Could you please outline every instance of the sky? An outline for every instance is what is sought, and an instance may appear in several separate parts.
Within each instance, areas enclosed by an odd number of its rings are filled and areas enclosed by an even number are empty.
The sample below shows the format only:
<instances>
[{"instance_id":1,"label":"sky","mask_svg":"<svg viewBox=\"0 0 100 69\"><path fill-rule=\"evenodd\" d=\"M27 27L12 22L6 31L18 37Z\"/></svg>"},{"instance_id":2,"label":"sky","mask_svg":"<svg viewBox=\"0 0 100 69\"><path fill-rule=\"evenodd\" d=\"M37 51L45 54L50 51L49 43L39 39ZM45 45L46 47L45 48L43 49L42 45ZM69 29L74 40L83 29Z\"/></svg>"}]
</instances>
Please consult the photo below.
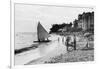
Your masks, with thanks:
<instances>
[{"instance_id":1,"label":"sky","mask_svg":"<svg viewBox=\"0 0 100 69\"><path fill-rule=\"evenodd\" d=\"M76 8L72 7L69 7L65 6L67 7L55 6L51 6L39 5L35 5L19 4L15 4L15 32L37 32L37 25L39 21L40 21L40 22L45 29L49 32L51 30L49 30L52 26L52 24L59 24L73 22L76 18L77 20L78 15L83 13L84 12L91 12L94 10L91 8L86 8L74 7Z\"/></svg>"}]
</instances>

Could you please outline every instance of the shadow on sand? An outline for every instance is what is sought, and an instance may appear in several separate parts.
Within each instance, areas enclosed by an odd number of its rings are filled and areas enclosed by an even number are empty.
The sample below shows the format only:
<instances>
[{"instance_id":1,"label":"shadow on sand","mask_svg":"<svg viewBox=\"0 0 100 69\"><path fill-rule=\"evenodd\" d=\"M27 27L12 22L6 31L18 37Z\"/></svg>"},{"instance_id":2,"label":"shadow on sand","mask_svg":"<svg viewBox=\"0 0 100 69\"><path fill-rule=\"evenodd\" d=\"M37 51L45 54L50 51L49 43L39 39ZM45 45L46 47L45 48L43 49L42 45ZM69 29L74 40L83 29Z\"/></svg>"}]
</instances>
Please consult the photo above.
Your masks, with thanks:
<instances>
[{"instance_id":1,"label":"shadow on sand","mask_svg":"<svg viewBox=\"0 0 100 69\"><path fill-rule=\"evenodd\" d=\"M15 55L29 50L33 49L38 48L38 44L33 44L29 47L26 47L21 49L17 49L14 51Z\"/></svg>"}]
</instances>

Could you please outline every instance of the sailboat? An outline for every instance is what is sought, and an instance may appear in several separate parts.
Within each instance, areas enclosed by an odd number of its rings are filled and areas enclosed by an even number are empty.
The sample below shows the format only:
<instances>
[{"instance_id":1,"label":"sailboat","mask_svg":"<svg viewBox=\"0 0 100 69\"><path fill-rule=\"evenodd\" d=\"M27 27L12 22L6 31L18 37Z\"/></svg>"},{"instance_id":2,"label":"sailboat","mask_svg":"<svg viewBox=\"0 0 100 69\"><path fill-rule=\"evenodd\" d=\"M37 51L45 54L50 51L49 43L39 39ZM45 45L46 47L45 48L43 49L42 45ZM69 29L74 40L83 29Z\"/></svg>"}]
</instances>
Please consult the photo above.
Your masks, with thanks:
<instances>
[{"instance_id":1,"label":"sailboat","mask_svg":"<svg viewBox=\"0 0 100 69\"><path fill-rule=\"evenodd\" d=\"M50 42L50 40L48 39L50 36L50 35L44 28L40 23L41 22L38 22L37 31L37 37L38 41L33 41L36 42Z\"/></svg>"}]
</instances>

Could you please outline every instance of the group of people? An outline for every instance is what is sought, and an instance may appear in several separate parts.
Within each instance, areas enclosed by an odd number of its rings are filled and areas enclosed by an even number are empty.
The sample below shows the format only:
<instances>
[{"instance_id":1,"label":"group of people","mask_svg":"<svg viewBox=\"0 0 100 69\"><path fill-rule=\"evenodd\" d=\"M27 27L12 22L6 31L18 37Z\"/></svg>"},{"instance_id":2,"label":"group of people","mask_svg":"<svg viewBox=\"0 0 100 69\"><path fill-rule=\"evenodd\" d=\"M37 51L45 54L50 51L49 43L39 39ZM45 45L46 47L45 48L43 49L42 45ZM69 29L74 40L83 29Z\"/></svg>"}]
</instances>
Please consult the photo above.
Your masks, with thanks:
<instances>
[{"instance_id":1,"label":"group of people","mask_svg":"<svg viewBox=\"0 0 100 69\"><path fill-rule=\"evenodd\" d=\"M67 37L65 43L65 44L67 51L69 51L69 47L74 48L72 49L76 50L76 36L74 34L73 41L74 42L70 42L71 38L72 37Z\"/></svg>"},{"instance_id":2,"label":"group of people","mask_svg":"<svg viewBox=\"0 0 100 69\"><path fill-rule=\"evenodd\" d=\"M63 35L62 40L62 41L66 47L66 50L69 51L71 50L68 48L73 48L71 49L76 50L76 37L77 36L73 35L73 41L70 40L72 40L71 37L71 36L64 37ZM58 41L60 41L60 38L58 38Z\"/></svg>"}]
</instances>

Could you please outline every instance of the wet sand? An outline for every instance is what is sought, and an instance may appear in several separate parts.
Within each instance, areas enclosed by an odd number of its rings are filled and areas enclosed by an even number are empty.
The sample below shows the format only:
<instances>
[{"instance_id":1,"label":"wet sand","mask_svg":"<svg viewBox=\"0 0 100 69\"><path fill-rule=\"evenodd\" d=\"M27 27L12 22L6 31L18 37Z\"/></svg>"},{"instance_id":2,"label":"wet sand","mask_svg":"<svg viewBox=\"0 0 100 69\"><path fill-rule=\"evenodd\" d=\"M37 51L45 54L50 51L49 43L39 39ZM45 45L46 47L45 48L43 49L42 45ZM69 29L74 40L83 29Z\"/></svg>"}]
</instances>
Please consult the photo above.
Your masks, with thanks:
<instances>
[{"instance_id":1,"label":"wet sand","mask_svg":"<svg viewBox=\"0 0 100 69\"><path fill-rule=\"evenodd\" d=\"M66 50L64 49L66 49L64 45L63 46L61 42L60 44L61 41L58 42L57 40L55 41L51 42L53 43L47 44L43 44L39 46L39 48L28 51L15 55L15 64L18 65L29 64L27 63L31 64L29 63L35 60L40 59L44 58L43 59L45 58L45 60L49 58L49 57L53 57L65 52ZM34 63L35 62L33 62L33 63ZM40 62L39 61L39 63L40 63Z\"/></svg>"}]
</instances>

